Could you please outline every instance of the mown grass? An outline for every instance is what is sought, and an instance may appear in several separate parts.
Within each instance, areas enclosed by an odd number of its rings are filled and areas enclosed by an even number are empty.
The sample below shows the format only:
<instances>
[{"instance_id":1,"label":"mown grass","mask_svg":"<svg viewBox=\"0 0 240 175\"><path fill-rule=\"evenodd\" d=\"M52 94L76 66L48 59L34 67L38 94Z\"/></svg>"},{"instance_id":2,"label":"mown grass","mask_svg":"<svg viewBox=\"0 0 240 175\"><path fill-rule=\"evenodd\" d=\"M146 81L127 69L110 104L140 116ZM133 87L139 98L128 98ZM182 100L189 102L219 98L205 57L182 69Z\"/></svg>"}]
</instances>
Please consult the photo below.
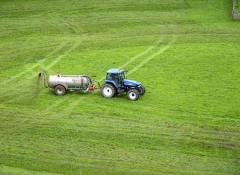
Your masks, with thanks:
<instances>
[{"instance_id":1,"label":"mown grass","mask_svg":"<svg viewBox=\"0 0 240 175\"><path fill-rule=\"evenodd\" d=\"M0 19L0 70L1 154L1 174L192 174L239 174L240 157L239 112L240 103L239 72L240 63L239 58L239 23L231 21L231 1L188 1L188 5L179 0L163 1L101 1L91 0L87 2L80 2L75 0L65 1L36 1L1 2ZM102 83L106 70L113 67L122 67L130 71L128 78L138 80L146 86L147 92L135 102L128 101L125 95L109 99L101 97L100 93L83 93L69 92L64 96L56 96L53 92L43 88L42 79L38 79L38 72L43 69L49 74L54 74L59 71L64 74L89 74Z\"/></svg>"}]
</instances>

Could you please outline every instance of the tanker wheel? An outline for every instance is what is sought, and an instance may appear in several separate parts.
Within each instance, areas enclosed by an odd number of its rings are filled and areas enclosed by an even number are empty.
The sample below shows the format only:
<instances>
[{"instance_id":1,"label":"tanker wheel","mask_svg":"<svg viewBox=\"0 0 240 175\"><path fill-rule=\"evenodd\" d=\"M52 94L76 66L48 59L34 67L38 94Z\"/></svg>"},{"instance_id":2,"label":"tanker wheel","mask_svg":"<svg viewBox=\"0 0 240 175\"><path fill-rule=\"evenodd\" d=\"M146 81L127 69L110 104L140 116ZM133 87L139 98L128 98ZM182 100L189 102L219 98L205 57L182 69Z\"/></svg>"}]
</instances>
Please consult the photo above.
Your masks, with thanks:
<instances>
[{"instance_id":1,"label":"tanker wheel","mask_svg":"<svg viewBox=\"0 0 240 175\"><path fill-rule=\"evenodd\" d=\"M131 89L127 92L127 96L129 100L136 101L137 100L139 96L139 92L135 89Z\"/></svg>"},{"instance_id":2,"label":"tanker wheel","mask_svg":"<svg viewBox=\"0 0 240 175\"><path fill-rule=\"evenodd\" d=\"M145 87L142 85L140 85L139 89L140 87L140 95L144 95L145 93Z\"/></svg>"},{"instance_id":3,"label":"tanker wheel","mask_svg":"<svg viewBox=\"0 0 240 175\"><path fill-rule=\"evenodd\" d=\"M66 92L66 91L65 87L61 85L58 85L54 88L55 94L60 96L65 94Z\"/></svg>"},{"instance_id":4,"label":"tanker wheel","mask_svg":"<svg viewBox=\"0 0 240 175\"><path fill-rule=\"evenodd\" d=\"M116 90L115 87L110 84L104 84L101 88L101 92L102 96L106 97L107 98L111 98L116 94Z\"/></svg>"}]
</instances>

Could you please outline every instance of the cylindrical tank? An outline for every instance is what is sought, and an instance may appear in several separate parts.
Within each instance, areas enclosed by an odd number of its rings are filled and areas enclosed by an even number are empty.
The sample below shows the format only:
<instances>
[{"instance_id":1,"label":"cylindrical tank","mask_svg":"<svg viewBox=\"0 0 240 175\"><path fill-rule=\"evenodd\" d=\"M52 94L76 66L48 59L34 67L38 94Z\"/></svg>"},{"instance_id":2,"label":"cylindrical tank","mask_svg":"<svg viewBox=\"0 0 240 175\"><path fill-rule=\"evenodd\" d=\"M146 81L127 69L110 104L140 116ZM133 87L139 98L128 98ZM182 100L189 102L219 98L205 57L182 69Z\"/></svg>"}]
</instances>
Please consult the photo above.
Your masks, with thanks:
<instances>
[{"instance_id":1,"label":"cylindrical tank","mask_svg":"<svg viewBox=\"0 0 240 175\"><path fill-rule=\"evenodd\" d=\"M89 77L88 76L76 75L64 75L56 74L58 75L53 75L49 76L48 82L48 86L49 88L53 88L57 85L62 85L67 89L72 89L87 90L89 87L91 83L90 81L91 81Z\"/></svg>"}]
</instances>

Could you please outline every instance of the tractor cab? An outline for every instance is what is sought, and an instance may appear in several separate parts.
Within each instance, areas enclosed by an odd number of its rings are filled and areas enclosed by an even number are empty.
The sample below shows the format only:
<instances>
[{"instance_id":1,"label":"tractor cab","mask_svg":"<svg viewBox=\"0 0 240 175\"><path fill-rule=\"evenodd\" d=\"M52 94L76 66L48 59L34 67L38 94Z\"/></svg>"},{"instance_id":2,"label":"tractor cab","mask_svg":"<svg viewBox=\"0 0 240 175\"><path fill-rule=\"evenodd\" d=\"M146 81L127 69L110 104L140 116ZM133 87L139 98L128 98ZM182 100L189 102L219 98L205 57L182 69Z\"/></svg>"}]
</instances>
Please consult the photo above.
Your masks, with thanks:
<instances>
[{"instance_id":1,"label":"tractor cab","mask_svg":"<svg viewBox=\"0 0 240 175\"><path fill-rule=\"evenodd\" d=\"M125 71L126 73L127 71L120 69L112 68L107 71L107 73L105 81L106 83L110 83L114 85L117 89L132 87L136 87L140 85L142 83L132 80L126 79Z\"/></svg>"},{"instance_id":2,"label":"tractor cab","mask_svg":"<svg viewBox=\"0 0 240 175\"><path fill-rule=\"evenodd\" d=\"M125 76L124 72L126 71L119 69L111 69L107 71L106 79L105 82L108 82L113 84L116 88L120 88L124 86L124 82Z\"/></svg>"}]
</instances>

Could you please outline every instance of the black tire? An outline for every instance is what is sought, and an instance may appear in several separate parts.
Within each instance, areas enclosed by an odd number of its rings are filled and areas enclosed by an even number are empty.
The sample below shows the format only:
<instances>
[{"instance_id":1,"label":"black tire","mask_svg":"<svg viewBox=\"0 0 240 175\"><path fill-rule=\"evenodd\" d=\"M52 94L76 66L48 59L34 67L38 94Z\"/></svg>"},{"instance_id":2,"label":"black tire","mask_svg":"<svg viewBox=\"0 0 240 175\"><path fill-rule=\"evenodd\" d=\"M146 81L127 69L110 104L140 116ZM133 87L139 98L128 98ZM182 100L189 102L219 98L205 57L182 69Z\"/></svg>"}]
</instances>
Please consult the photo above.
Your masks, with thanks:
<instances>
[{"instance_id":1,"label":"black tire","mask_svg":"<svg viewBox=\"0 0 240 175\"><path fill-rule=\"evenodd\" d=\"M144 95L145 93L145 87L142 85L140 85L139 90L140 90L139 93L140 95Z\"/></svg>"},{"instance_id":2,"label":"black tire","mask_svg":"<svg viewBox=\"0 0 240 175\"><path fill-rule=\"evenodd\" d=\"M107 98L111 98L116 94L116 90L114 86L110 84L107 83L105 84L101 87L101 92L102 96L106 97Z\"/></svg>"},{"instance_id":3,"label":"black tire","mask_svg":"<svg viewBox=\"0 0 240 175\"><path fill-rule=\"evenodd\" d=\"M136 101L139 97L139 92L135 89L130 89L127 93L127 95L128 99L132 101Z\"/></svg>"},{"instance_id":4,"label":"black tire","mask_svg":"<svg viewBox=\"0 0 240 175\"><path fill-rule=\"evenodd\" d=\"M65 87L61 85L57 85L54 89L56 95L61 96L65 94L66 92L66 91Z\"/></svg>"}]
</instances>

